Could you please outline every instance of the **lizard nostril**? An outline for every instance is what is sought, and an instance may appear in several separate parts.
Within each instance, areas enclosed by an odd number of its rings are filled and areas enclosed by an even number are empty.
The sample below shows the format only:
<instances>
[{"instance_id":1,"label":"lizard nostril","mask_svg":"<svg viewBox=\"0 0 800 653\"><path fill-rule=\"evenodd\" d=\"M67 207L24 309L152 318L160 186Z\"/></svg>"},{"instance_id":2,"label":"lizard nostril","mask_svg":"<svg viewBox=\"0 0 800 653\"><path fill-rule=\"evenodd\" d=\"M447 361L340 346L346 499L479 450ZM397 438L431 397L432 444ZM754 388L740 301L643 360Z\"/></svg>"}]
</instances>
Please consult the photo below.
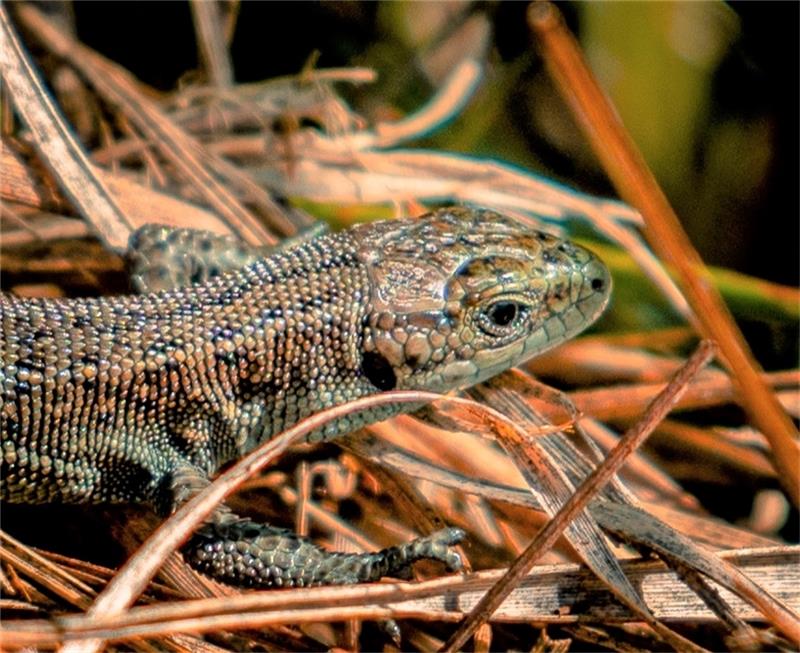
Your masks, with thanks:
<instances>
[{"instance_id":1,"label":"lizard nostril","mask_svg":"<svg viewBox=\"0 0 800 653\"><path fill-rule=\"evenodd\" d=\"M595 291L600 291L604 289L605 285L605 279L598 277L591 279L591 288Z\"/></svg>"}]
</instances>

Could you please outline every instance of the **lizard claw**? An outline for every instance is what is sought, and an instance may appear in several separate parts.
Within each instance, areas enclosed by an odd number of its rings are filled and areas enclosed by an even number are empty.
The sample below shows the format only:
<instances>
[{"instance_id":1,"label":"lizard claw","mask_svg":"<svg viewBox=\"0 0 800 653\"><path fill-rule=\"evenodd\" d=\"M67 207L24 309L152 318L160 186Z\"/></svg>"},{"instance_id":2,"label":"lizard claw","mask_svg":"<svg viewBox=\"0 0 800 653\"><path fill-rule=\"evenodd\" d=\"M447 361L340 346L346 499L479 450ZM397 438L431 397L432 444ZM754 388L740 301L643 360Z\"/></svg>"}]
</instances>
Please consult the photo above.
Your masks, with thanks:
<instances>
[{"instance_id":1,"label":"lizard claw","mask_svg":"<svg viewBox=\"0 0 800 653\"><path fill-rule=\"evenodd\" d=\"M408 543L394 548L393 565L388 569L388 574L403 577L408 575L408 569L414 561L425 559L437 560L445 564L449 571L458 571L464 566L460 554L451 548L460 543L465 537L465 533L461 528L451 527L436 532L428 536L419 538Z\"/></svg>"}]
</instances>

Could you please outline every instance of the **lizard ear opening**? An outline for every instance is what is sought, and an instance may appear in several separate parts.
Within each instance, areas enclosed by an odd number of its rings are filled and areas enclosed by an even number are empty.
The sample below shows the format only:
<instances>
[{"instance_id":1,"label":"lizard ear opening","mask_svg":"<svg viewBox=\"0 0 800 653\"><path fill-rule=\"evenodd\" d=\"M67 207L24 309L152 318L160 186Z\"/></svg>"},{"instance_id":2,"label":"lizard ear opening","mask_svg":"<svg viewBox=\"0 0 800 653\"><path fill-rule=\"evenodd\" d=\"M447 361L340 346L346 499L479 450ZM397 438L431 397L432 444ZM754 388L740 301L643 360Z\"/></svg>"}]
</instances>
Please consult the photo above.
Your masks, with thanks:
<instances>
[{"instance_id":1,"label":"lizard ear opening","mask_svg":"<svg viewBox=\"0 0 800 653\"><path fill-rule=\"evenodd\" d=\"M397 378L393 368L387 359L377 352L365 352L362 359L361 370L365 377L376 387L382 391L388 391L395 388L397 384Z\"/></svg>"}]
</instances>

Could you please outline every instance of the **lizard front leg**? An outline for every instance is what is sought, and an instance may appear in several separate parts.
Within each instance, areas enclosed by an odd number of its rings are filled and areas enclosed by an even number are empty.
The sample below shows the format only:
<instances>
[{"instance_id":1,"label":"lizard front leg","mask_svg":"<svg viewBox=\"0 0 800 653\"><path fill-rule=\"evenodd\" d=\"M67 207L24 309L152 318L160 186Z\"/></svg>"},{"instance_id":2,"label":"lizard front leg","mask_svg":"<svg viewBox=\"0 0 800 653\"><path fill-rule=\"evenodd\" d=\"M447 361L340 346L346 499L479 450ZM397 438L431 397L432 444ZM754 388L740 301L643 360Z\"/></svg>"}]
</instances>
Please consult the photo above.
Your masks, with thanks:
<instances>
[{"instance_id":1,"label":"lizard front leg","mask_svg":"<svg viewBox=\"0 0 800 653\"><path fill-rule=\"evenodd\" d=\"M451 548L464 538L464 532L457 528L447 528L403 544L368 553L330 552L290 531L239 517L223 505L218 508L192 537L182 550L184 557L194 568L219 581L240 586L279 587L350 584L375 581L385 576L408 578L414 561L429 559L442 562L452 571L462 567L461 556ZM169 492L173 498L174 510L210 483L203 471L186 463L179 466L171 476Z\"/></svg>"}]
</instances>

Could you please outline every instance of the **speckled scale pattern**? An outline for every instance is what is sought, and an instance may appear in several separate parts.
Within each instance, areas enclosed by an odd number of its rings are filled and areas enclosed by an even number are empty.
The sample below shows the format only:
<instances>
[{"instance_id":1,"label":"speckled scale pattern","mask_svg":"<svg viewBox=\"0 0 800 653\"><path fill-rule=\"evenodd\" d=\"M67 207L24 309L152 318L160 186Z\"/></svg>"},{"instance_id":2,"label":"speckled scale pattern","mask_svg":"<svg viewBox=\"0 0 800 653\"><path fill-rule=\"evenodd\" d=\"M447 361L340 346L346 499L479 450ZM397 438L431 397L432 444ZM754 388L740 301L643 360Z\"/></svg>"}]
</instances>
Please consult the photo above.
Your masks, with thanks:
<instances>
[{"instance_id":1,"label":"speckled scale pattern","mask_svg":"<svg viewBox=\"0 0 800 653\"><path fill-rule=\"evenodd\" d=\"M223 271L243 268L270 252L248 248L232 237L189 228L172 228L161 225L145 225L133 233L129 241L128 256L131 273L131 284L136 292L141 293L199 285L217 276Z\"/></svg>"},{"instance_id":2,"label":"speckled scale pattern","mask_svg":"<svg viewBox=\"0 0 800 653\"><path fill-rule=\"evenodd\" d=\"M575 335L597 318L608 300L611 281L603 264L588 251L543 232L525 230L508 218L488 211L450 207L417 219L379 222L308 240L267 257L244 249L231 239L155 230L140 239L146 248L133 256L146 264L137 279L150 288L179 280L205 280L199 285L135 296L63 300L25 299L1 296L0 498L16 502L146 502L168 513L206 484L218 468L315 411L393 388L445 391L479 382ZM456 568L460 559L449 547L464 536L454 528L373 554L334 554L271 527L241 520L222 506L183 552L199 568L231 583L267 585L352 582L405 573L413 560L430 557ZM345 418L311 435L311 440L330 438L409 408L397 406ZM169 260L185 263L181 271L161 273ZM175 250L188 245L196 250L187 254Z\"/></svg>"},{"instance_id":3,"label":"speckled scale pattern","mask_svg":"<svg viewBox=\"0 0 800 653\"><path fill-rule=\"evenodd\" d=\"M272 435L324 405L338 403L374 390L359 377L358 328L363 316L367 277L343 236L329 236L296 250L258 261L239 273L225 275L207 285L149 295L91 300L26 300L2 296L3 356L3 496L26 502L78 501L104 502L151 500L178 459L187 461L209 474L265 437Z\"/></svg>"}]
</instances>

